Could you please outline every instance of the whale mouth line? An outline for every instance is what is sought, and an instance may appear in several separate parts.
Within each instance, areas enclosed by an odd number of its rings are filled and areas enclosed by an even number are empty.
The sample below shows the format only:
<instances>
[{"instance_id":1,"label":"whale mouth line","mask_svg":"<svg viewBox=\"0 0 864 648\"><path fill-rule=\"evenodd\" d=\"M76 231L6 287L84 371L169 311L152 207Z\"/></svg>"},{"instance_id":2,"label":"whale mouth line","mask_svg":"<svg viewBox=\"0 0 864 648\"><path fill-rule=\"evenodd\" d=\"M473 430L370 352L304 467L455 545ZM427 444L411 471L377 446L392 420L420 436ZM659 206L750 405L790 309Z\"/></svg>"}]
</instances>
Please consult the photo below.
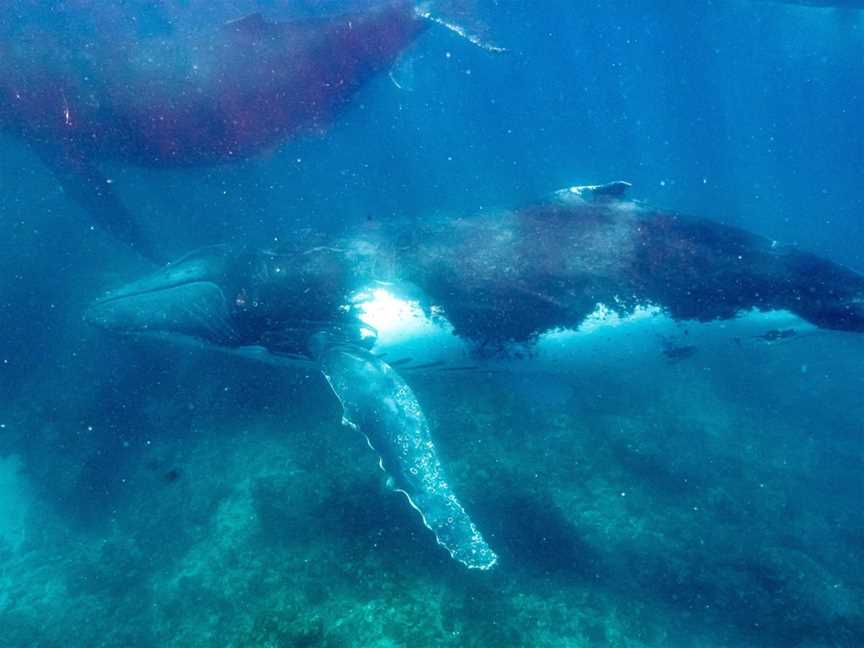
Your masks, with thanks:
<instances>
[{"instance_id":1,"label":"whale mouth line","mask_svg":"<svg viewBox=\"0 0 864 648\"><path fill-rule=\"evenodd\" d=\"M112 333L129 337L138 336L148 336L155 333L168 333L230 345L236 343L238 336L230 319L230 311L223 292L219 285L206 279L184 279L140 285L131 284L93 303L83 315L86 321Z\"/></svg>"},{"instance_id":2,"label":"whale mouth line","mask_svg":"<svg viewBox=\"0 0 864 648\"><path fill-rule=\"evenodd\" d=\"M90 307L96 307L118 302L127 299L135 298L198 284L210 284L218 287L214 282L202 279L192 279L190 280L180 281L149 287L134 289L130 286L128 289L122 288L107 292L103 297L94 301Z\"/></svg>"}]
</instances>

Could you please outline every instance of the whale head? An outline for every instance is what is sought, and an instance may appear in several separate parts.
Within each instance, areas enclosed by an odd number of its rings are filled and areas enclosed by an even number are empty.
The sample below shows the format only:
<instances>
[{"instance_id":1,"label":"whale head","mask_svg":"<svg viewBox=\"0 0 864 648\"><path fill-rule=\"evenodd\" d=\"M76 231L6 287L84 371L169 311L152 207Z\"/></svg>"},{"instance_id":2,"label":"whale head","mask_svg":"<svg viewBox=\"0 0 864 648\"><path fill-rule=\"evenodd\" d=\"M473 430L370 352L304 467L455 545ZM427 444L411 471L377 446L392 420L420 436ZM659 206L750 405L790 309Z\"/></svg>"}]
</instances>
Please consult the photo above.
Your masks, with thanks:
<instances>
[{"instance_id":1,"label":"whale head","mask_svg":"<svg viewBox=\"0 0 864 648\"><path fill-rule=\"evenodd\" d=\"M152 273L109 291L89 306L83 317L87 322L114 334L190 340L231 349L250 346L260 346L272 351L293 354L305 354L311 333L322 328L328 328L346 317L350 307L345 300L350 291L349 267L341 250L326 246L278 251L238 249L223 245L199 249Z\"/></svg>"},{"instance_id":2,"label":"whale head","mask_svg":"<svg viewBox=\"0 0 864 648\"><path fill-rule=\"evenodd\" d=\"M230 303L226 295L228 271L231 258L229 250L224 246L213 246L193 252L146 276L109 291L89 306L84 315L85 321L110 332L125 335L159 335L182 336L221 345L230 345L238 339L238 333L232 324Z\"/></svg>"}]
</instances>

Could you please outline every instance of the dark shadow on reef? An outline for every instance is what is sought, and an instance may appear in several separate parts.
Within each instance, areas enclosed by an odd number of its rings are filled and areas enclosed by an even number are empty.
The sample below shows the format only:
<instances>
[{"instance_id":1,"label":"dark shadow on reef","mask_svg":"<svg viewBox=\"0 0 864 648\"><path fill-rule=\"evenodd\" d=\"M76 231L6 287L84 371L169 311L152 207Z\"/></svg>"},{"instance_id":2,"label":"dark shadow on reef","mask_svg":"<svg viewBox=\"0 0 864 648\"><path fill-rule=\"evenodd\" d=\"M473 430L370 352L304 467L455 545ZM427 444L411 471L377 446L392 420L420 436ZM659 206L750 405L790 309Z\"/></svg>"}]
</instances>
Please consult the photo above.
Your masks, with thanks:
<instances>
[{"instance_id":1,"label":"dark shadow on reef","mask_svg":"<svg viewBox=\"0 0 864 648\"><path fill-rule=\"evenodd\" d=\"M551 494L529 492L510 482L507 486L500 488L498 496L490 503L485 503L477 508L475 515L488 531L500 556L503 570L522 571L535 576L545 576L572 585L596 578L598 573L603 571L602 558L583 538L577 528L552 501Z\"/></svg>"}]
</instances>

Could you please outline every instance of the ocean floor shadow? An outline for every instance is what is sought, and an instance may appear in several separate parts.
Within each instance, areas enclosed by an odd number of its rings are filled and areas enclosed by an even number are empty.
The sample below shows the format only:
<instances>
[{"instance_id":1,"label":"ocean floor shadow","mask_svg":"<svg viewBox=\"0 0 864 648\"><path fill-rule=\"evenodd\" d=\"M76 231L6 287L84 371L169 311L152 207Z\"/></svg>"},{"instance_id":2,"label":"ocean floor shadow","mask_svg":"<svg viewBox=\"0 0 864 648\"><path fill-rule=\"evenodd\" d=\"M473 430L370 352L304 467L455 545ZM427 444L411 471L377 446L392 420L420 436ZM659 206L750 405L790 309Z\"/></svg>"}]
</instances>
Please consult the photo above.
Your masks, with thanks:
<instances>
[{"instance_id":1,"label":"ocean floor shadow","mask_svg":"<svg viewBox=\"0 0 864 648\"><path fill-rule=\"evenodd\" d=\"M642 487L646 487L656 497L673 500L679 499L685 495L691 495L696 490L705 490L708 486L707 476L683 468L675 461L676 455L664 456L661 450L652 448L649 444L640 445L613 439L609 443L612 458L625 473Z\"/></svg>"},{"instance_id":2,"label":"ocean floor shadow","mask_svg":"<svg viewBox=\"0 0 864 648\"><path fill-rule=\"evenodd\" d=\"M596 550L584 540L578 529L555 504L552 497L513 488L504 488L493 502L485 502L477 512L477 523L486 531L490 542L499 554L504 569L526 570L535 575L554 576L572 583L596 578L597 573L603 570L601 557Z\"/></svg>"},{"instance_id":3,"label":"ocean floor shadow","mask_svg":"<svg viewBox=\"0 0 864 648\"><path fill-rule=\"evenodd\" d=\"M434 565L436 569L445 568L459 569L437 545L431 532L423 526L421 518L408 504L404 497L387 489L376 480L364 479L344 481L336 478L333 483L321 485L322 476L312 479L309 475L294 476L261 482L253 490L256 511L260 522L262 542L289 547L317 546L322 555L343 556L339 561L374 564L401 576L413 572L412 566Z\"/></svg>"},{"instance_id":4,"label":"ocean floor shadow","mask_svg":"<svg viewBox=\"0 0 864 648\"><path fill-rule=\"evenodd\" d=\"M116 441L103 444L86 458L81 465L72 488L65 491L66 495L62 502L62 506L68 521L76 523L86 528L104 527L111 516L111 512L116 509L120 501L126 495L124 486L125 482L123 477L129 464L130 459L121 442Z\"/></svg>"}]
</instances>

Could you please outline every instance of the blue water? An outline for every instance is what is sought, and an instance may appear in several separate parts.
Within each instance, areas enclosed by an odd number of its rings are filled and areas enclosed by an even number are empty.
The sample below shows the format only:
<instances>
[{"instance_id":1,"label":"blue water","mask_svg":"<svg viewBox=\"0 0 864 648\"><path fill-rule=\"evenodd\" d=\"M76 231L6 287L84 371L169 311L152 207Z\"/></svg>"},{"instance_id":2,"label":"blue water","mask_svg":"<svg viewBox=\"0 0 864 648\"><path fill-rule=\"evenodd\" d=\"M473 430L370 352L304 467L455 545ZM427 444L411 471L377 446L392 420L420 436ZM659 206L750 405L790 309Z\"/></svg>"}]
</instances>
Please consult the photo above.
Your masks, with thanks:
<instances>
[{"instance_id":1,"label":"blue water","mask_svg":"<svg viewBox=\"0 0 864 648\"><path fill-rule=\"evenodd\" d=\"M864 337L834 332L803 337L787 344L732 346L723 327L707 330L696 354L671 363L663 354L662 331L647 330L637 352L602 344L565 380L493 375L416 376L411 379L460 495L503 559L493 573L469 573L452 563L402 501L390 493L362 437L339 426L339 407L315 372L275 368L191 349L108 339L81 321L86 305L103 290L132 278L150 267L92 224L21 139L0 135L0 573L0 646L864 646L864 512ZM864 272L864 128L864 11L813 8L758 0L592 2L477 0L470 16L506 54L493 55L440 28L428 29L387 74L378 75L324 128L232 165L157 171L108 161L102 169L167 258L219 241L269 245L301 227L330 232L355 221L502 210L538 199L563 186L627 179L640 202L740 226ZM105 18L107 28L159 31L180 24L204 30L257 9L278 20L342 9L346 2L124 2ZM88 3L5 3L0 39L18 19L37 17L49 30L87 30Z\"/></svg>"}]
</instances>

